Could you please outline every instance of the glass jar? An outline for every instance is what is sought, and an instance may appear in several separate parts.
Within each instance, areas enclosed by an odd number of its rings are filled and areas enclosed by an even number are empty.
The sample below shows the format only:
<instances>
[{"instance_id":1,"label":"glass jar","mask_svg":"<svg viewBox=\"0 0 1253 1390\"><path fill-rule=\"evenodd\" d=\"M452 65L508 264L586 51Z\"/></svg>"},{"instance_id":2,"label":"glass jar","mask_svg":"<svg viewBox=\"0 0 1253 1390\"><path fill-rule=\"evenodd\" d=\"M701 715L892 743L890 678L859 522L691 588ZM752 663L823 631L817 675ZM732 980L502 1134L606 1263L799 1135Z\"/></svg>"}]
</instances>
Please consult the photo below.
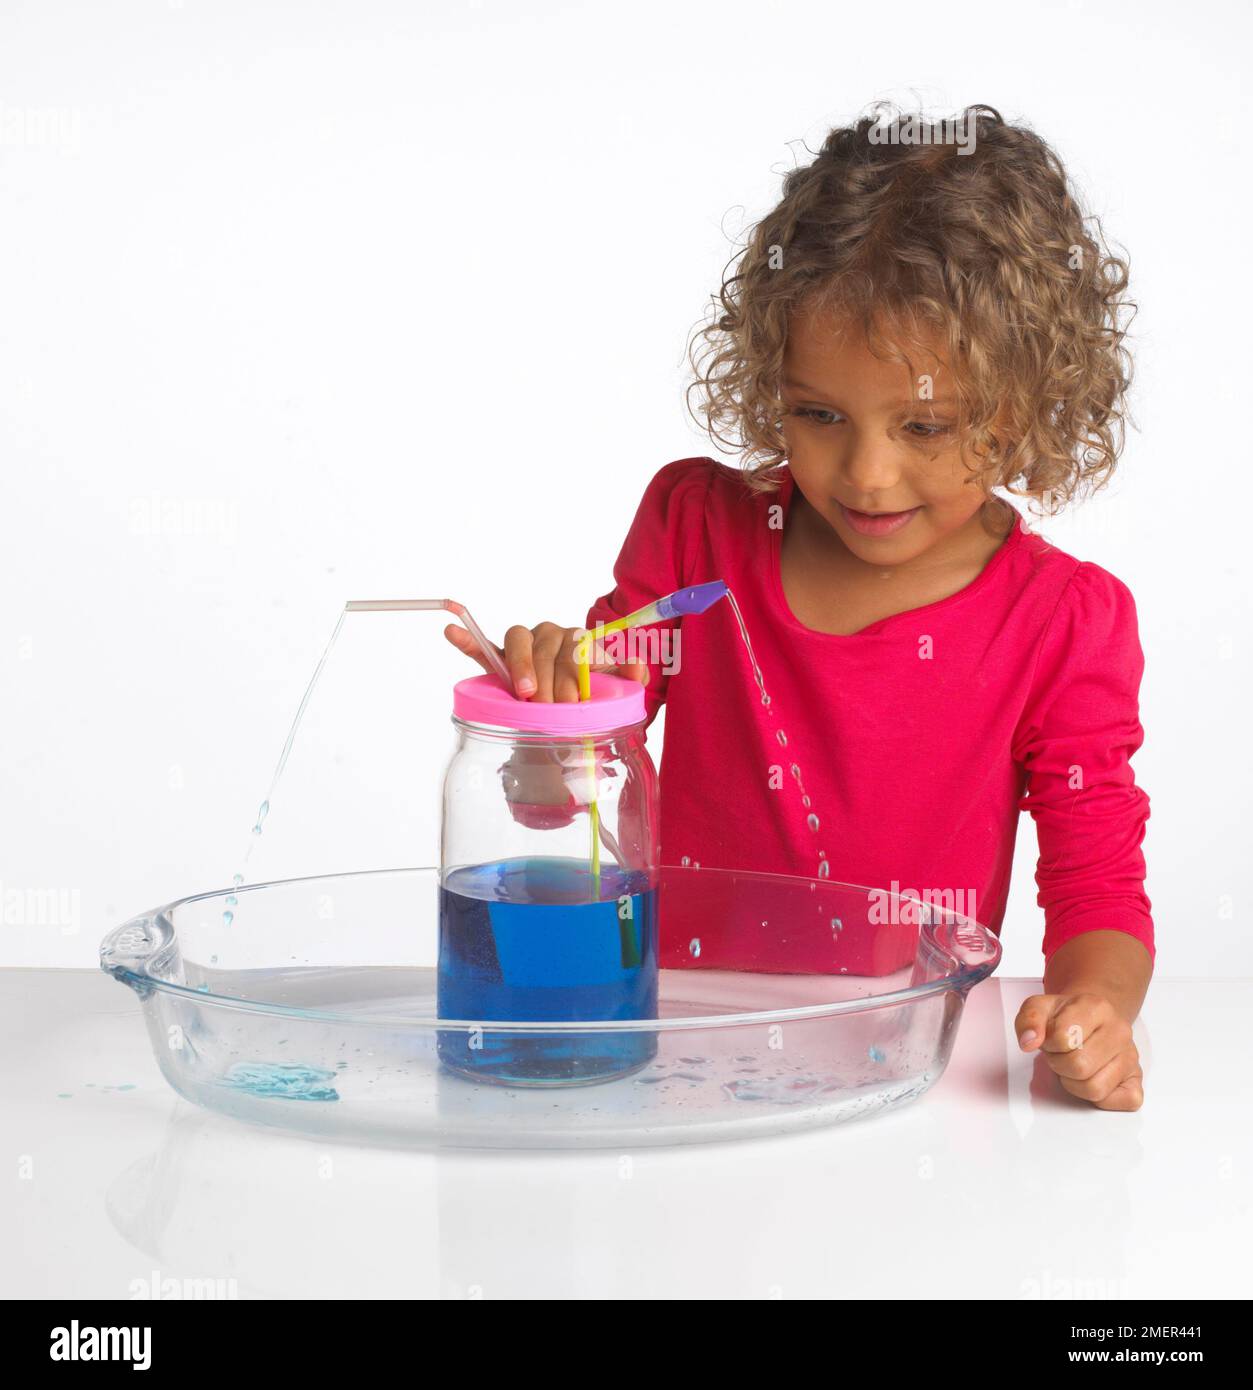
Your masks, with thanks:
<instances>
[{"instance_id":1,"label":"glass jar","mask_svg":"<svg viewBox=\"0 0 1253 1390\"><path fill-rule=\"evenodd\" d=\"M473 677L455 685L453 722L459 738L444 781L441 843L438 984L438 1017L459 1022L594 1022L657 1018L658 939L656 838L658 782L644 739L644 691L639 682L593 673L588 701L539 703L518 700L492 675ZM534 1034L464 1027L439 1031L439 1054L445 1066L480 1080L512 1085L556 1086L606 1080L645 1066L655 1053L655 1035L650 1030Z\"/></svg>"}]
</instances>

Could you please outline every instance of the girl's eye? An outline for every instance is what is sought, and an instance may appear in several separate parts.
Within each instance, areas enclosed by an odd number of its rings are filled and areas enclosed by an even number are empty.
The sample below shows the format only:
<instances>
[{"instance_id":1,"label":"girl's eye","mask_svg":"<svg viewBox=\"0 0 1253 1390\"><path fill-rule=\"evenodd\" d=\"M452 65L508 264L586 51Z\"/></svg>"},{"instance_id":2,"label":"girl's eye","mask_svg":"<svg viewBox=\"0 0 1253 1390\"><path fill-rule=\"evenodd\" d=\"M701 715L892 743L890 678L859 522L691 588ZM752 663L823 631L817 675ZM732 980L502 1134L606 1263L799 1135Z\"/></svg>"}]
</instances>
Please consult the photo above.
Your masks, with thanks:
<instances>
[{"instance_id":1,"label":"girl's eye","mask_svg":"<svg viewBox=\"0 0 1253 1390\"><path fill-rule=\"evenodd\" d=\"M910 422L905 427L907 432L920 439L931 439L947 433L949 428L947 425L934 425L923 422Z\"/></svg>"},{"instance_id":2,"label":"girl's eye","mask_svg":"<svg viewBox=\"0 0 1253 1390\"><path fill-rule=\"evenodd\" d=\"M791 413L802 418L808 419L820 425L830 425L838 422L843 417L836 411L817 408L795 407Z\"/></svg>"}]
</instances>

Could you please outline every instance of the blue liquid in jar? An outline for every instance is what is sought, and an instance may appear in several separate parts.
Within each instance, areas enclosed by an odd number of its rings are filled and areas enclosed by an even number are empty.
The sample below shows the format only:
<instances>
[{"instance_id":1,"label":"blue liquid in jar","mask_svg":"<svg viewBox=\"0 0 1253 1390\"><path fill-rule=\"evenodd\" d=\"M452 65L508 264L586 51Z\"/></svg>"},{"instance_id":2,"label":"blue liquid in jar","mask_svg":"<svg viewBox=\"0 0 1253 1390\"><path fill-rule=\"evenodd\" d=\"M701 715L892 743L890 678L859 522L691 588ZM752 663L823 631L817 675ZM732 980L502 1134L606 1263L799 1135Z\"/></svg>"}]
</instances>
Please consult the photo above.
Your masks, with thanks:
<instances>
[{"instance_id":1,"label":"blue liquid in jar","mask_svg":"<svg viewBox=\"0 0 1253 1390\"><path fill-rule=\"evenodd\" d=\"M593 901L593 880L586 861L532 856L455 869L445 874L440 891L440 938L437 983L439 1017L462 1020L553 1022L654 1019L657 1015L657 893L646 871L602 866L598 895ZM528 1033L486 1028L475 1032L440 1030L437 1049L444 1064L480 1080L509 1084L549 1086L605 1080L643 1067L657 1052L654 1032Z\"/></svg>"}]
</instances>

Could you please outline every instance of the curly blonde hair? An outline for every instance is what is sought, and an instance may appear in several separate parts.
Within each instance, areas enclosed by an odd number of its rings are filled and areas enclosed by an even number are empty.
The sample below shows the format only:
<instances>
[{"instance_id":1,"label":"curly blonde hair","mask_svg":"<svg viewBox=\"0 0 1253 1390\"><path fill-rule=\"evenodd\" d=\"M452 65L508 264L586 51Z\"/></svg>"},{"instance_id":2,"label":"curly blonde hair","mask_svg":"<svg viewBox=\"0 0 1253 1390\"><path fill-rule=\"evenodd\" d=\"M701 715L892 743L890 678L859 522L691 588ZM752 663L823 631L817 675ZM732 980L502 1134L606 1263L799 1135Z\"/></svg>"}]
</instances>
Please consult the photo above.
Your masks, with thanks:
<instances>
[{"instance_id":1,"label":"curly blonde hair","mask_svg":"<svg viewBox=\"0 0 1253 1390\"><path fill-rule=\"evenodd\" d=\"M813 162L786 174L780 203L749 231L745 246L729 263L707 322L694 333L688 354L696 377L688 389L688 406L716 443L742 456L747 483L759 492L778 486L770 474L786 457L780 388L789 324L797 310L833 311L859 325L876 353L906 363L940 343L953 373L960 440L981 484L1042 501L1049 512L1104 485L1114 468L1124 440L1132 360L1123 342L1135 307L1127 298L1128 265L1105 246L1098 220L1085 216L1058 157L1039 136L979 104L948 123L876 109L852 126L832 130ZM965 127L968 149L952 137Z\"/></svg>"}]
</instances>

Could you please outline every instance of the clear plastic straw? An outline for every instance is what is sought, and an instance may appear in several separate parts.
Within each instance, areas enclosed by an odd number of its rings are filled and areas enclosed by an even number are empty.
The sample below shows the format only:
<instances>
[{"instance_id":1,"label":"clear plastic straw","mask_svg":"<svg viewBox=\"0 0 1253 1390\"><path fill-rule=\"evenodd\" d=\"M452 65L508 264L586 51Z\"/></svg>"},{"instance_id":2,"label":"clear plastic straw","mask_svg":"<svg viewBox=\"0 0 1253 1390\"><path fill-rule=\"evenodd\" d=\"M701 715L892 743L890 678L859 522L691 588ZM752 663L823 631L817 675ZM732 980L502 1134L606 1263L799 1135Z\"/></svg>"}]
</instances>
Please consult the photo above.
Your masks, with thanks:
<instances>
[{"instance_id":1,"label":"clear plastic straw","mask_svg":"<svg viewBox=\"0 0 1253 1390\"><path fill-rule=\"evenodd\" d=\"M368 600L350 601L346 606L346 612L387 611L424 611L443 610L453 613L470 633L492 670L502 682L509 693L513 694L513 683L508 671L494 646L488 640L465 606L452 599L400 599L396 600Z\"/></svg>"}]
</instances>

